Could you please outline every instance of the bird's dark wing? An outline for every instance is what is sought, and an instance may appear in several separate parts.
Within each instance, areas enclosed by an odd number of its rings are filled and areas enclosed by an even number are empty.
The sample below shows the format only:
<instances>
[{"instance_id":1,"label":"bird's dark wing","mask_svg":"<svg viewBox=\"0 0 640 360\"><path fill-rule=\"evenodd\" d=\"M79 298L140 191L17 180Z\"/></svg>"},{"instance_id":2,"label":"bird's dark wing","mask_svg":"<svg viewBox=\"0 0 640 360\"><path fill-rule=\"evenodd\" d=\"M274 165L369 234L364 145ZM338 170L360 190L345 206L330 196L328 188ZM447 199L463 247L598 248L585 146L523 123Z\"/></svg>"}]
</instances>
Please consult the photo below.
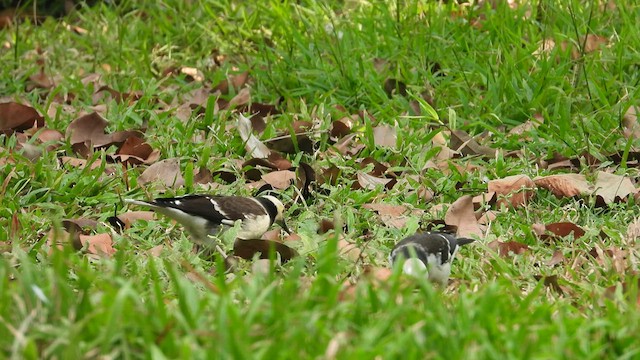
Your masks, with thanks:
<instances>
[{"instance_id":1,"label":"bird's dark wing","mask_svg":"<svg viewBox=\"0 0 640 360\"><path fill-rule=\"evenodd\" d=\"M216 224L220 224L226 221L233 221L245 219L249 215L257 215L264 214L266 210L257 202L251 198L231 196L188 195L187 196L172 198L157 198L151 203L157 206L177 209L191 215L202 217Z\"/></svg>"}]
</instances>

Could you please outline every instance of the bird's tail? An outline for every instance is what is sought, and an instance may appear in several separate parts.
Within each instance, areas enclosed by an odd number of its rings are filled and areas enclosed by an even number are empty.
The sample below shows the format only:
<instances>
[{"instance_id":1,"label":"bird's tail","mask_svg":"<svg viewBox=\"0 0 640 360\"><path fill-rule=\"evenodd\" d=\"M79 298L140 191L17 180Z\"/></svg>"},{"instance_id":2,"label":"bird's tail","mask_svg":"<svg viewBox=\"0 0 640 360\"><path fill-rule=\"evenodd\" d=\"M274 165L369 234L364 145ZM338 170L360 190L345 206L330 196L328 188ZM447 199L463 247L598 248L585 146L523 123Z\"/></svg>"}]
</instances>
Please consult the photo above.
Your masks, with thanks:
<instances>
[{"instance_id":1,"label":"bird's tail","mask_svg":"<svg viewBox=\"0 0 640 360\"><path fill-rule=\"evenodd\" d=\"M124 199L124 202L127 204L143 206L145 206L153 208L157 208L157 206L155 204L144 201L137 200L133 199Z\"/></svg>"}]
</instances>

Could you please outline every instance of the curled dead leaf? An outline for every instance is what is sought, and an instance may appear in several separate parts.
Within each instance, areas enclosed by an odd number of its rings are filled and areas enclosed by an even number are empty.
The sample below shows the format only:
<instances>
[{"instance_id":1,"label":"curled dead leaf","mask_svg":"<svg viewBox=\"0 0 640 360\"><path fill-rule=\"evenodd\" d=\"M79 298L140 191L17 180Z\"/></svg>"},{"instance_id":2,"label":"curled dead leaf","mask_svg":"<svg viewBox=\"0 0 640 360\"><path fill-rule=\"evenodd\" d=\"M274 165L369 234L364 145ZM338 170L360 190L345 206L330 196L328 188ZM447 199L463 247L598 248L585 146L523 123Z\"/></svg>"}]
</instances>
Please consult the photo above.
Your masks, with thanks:
<instances>
[{"instance_id":1,"label":"curled dead leaf","mask_svg":"<svg viewBox=\"0 0 640 360\"><path fill-rule=\"evenodd\" d=\"M172 158L170 159L166 159L155 163L148 167L138 178L138 183L142 185L152 182L159 182L168 187L179 187L184 185L184 179L181 174L180 169L180 163L178 158Z\"/></svg>"},{"instance_id":2,"label":"curled dead leaf","mask_svg":"<svg viewBox=\"0 0 640 360\"><path fill-rule=\"evenodd\" d=\"M498 196L498 205L510 205L515 208L526 206L529 200L535 196L536 184L526 175L514 175L501 179L491 180L488 184L488 192L495 192Z\"/></svg>"},{"instance_id":3,"label":"curled dead leaf","mask_svg":"<svg viewBox=\"0 0 640 360\"><path fill-rule=\"evenodd\" d=\"M26 130L33 127L37 127L39 128L44 126L44 119L33 107L13 102L7 102L5 103L0 103L0 132L18 131L19 132Z\"/></svg>"},{"instance_id":4,"label":"curled dead leaf","mask_svg":"<svg viewBox=\"0 0 640 360\"><path fill-rule=\"evenodd\" d=\"M474 236L482 238L484 236L483 232L478 223L474 210L472 197L468 195L464 195L457 200L450 206L445 215L445 221L447 225L452 225L457 227L457 235L460 237L472 237Z\"/></svg>"}]
</instances>

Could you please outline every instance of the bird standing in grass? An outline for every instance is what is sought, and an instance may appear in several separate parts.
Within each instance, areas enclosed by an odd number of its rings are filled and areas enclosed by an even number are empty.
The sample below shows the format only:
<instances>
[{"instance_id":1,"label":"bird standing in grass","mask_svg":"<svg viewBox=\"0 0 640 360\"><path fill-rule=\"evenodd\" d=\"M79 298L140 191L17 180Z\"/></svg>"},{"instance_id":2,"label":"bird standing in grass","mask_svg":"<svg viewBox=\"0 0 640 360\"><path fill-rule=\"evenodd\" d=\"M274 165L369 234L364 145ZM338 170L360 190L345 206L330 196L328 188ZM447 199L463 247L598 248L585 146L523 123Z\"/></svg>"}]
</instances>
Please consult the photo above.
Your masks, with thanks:
<instances>
[{"instance_id":1,"label":"bird standing in grass","mask_svg":"<svg viewBox=\"0 0 640 360\"><path fill-rule=\"evenodd\" d=\"M401 261L402 267L404 273L414 276L423 276L427 274L430 281L439 283L446 287L451 271L451 264L459 246L465 245L474 241L473 239L465 238L457 238L453 235L439 232L426 232L413 235L406 238L397 243L392 250L390 256L390 262L394 265Z\"/></svg>"},{"instance_id":2,"label":"bird standing in grass","mask_svg":"<svg viewBox=\"0 0 640 360\"><path fill-rule=\"evenodd\" d=\"M174 198L158 198L152 201L142 201L130 199L125 199L125 203L137 205L146 206L182 224L190 234L194 243L208 247L217 246L216 241L208 236L215 235L225 227L233 227L237 222L241 222L237 237L244 240L260 238L270 227L274 222L279 224L285 232L290 233L284 220L284 204L274 196L268 195L256 197L198 195L188 195ZM218 251L222 250L218 246Z\"/></svg>"}]
</instances>

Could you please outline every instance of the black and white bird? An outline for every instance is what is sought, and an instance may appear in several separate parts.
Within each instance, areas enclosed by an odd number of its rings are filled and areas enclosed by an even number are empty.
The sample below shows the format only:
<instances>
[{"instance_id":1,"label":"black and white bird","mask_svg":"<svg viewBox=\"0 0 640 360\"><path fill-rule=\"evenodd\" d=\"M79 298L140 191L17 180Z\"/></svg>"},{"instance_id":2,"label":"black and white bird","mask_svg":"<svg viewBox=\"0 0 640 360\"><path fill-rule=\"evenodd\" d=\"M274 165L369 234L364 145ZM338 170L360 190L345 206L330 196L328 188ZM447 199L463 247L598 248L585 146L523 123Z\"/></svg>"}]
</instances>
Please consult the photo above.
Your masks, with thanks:
<instances>
[{"instance_id":1,"label":"black and white bird","mask_svg":"<svg viewBox=\"0 0 640 360\"><path fill-rule=\"evenodd\" d=\"M430 281L439 283L446 286L451 272L451 263L459 247L470 243L475 240L467 238L457 238L453 235L447 233L437 232L426 232L413 235L406 238L397 243L392 250L390 256L390 261L392 265L401 262L402 264L403 273L414 276L423 276L427 274Z\"/></svg>"},{"instance_id":2,"label":"black and white bird","mask_svg":"<svg viewBox=\"0 0 640 360\"><path fill-rule=\"evenodd\" d=\"M268 195L257 197L224 196L204 195L187 195L182 197L168 198L158 198L148 202L130 199L123 200L129 204L146 206L182 224L191 235L194 243L210 247L217 244L209 235L215 235L226 227L234 227L237 222L241 223L236 237L243 240L260 238L271 226L274 222L279 224L285 232L290 233L284 220L284 204L274 196Z\"/></svg>"}]
</instances>

